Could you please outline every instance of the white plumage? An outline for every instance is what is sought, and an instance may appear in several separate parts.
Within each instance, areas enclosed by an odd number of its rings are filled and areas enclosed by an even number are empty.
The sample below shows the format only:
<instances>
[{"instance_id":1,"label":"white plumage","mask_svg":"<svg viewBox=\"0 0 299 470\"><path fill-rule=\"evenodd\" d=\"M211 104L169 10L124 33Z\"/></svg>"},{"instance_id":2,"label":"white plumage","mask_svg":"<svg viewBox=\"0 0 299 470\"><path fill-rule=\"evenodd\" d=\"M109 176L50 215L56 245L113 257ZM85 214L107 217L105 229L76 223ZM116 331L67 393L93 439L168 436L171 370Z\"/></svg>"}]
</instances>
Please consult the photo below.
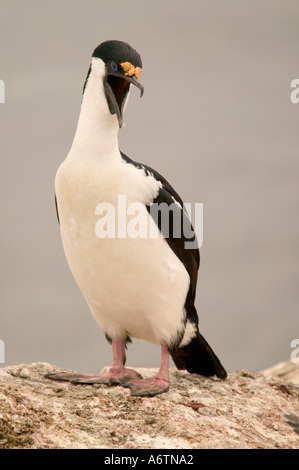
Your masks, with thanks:
<instances>
[{"instance_id":1,"label":"white plumage","mask_svg":"<svg viewBox=\"0 0 299 470\"><path fill-rule=\"evenodd\" d=\"M189 285L189 277L187 271L168 245L164 238L118 238L116 229L116 237L100 239L96 236L95 229L97 218L95 214L96 205L103 202L113 205L117 221L118 203L118 195L126 195L126 203L142 202L146 218L151 219L146 208L156 196L161 185L153 176L146 176L143 170L123 162L117 143L118 123L115 115L111 117L105 97L103 86L105 70L103 60L92 58L92 69L85 89L80 116L73 144L67 157L58 170L56 177L55 186L63 246L72 273L88 303L95 318L104 332L110 337L124 337L128 335L159 344L164 341L168 344L177 337L177 331L183 329L184 305Z\"/></svg>"},{"instance_id":2,"label":"white plumage","mask_svg":"<svg viewBox=\"0 0 299 470\"><path fill-rule=\"evenodd\" d=\"M138 80L141 69L141 60L139 54L127 44L117 41L108 41L98 47L94 52L85 84L79 121L70 152L57 171L55 182L56 201L64 250L71 271L88 304L95 319L108 338L112 340L113 356L113 365L108 373L93 377L69 373L48 374L49 379L70 380L77 383L96 383L119 384L130 387L133 395L154 395L167 391L169 386L168 367L169 350L178 367L210 375L214 373L222 377L226 374L218 359L198 331L196 310L194 304L199 256L198 249L191 253L185 252L180 241L165 239L155 225L157 236L151 236L150 227L155 223L149 210L154 201L163 200L168 205L175 202L179 213L183 213L183 203L174 190L161 175L148 167L134 162L119 151L118 142L118 131L122 123L122 115L128 100L130 84L134 84L144 91ZM161 369L153 379L144 379L135 371L125 368L125 343L130 336L162 345ZM114 236L104 237L97 235L102 204L113 209L115 228ZM140 219L146 222L146 236L132 237L127 231L134 215L131 204L138 207ZM127 212L125 219L120 213L119 197L125 197ZM203 354L202 363L198 363L192 352ZM127 225L119 227L119 223Z\"/></svg>"}]
</instances>

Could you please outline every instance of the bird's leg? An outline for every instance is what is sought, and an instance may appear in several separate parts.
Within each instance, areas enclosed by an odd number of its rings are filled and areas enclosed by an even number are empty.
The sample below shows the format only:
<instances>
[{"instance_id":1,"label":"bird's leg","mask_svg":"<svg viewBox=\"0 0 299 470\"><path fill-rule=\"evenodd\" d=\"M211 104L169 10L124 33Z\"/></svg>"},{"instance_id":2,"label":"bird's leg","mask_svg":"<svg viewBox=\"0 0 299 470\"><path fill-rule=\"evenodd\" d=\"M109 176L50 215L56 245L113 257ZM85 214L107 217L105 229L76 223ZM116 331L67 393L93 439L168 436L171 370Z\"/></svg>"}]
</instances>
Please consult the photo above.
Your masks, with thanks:
<instances>
[{"instance_id":1,"label":"bird's leg","mask_svg":"<svg viewBox=\"0 0 299 470\"><path fill-rule=\"evenodd\" d=\"M143 378L139 373L131 369L128 369L124 367L126 361L125 348L125 340L112 340L113 362L111 369L106 373L95 376L64 372L51 374L47 374L46 377L54 380L69 381L75 384L102 384L115 385L125 383L131 380L139 380Z\"/></svg>"},{"instance_id":2,"label":"bird's leg","mask_svg":"<svg viewBox=\"0 0 299 470\"><path fill-rule=\"evenodd\" d=\"M154 396L168 391L169 387L169 353L167 345L163 344L161 347L161 361L160 368L156 376L151 378L135 380L130 381L127 383L123 383L122 386L130 388L132 396Z\"/></svg>"}]
</instances>

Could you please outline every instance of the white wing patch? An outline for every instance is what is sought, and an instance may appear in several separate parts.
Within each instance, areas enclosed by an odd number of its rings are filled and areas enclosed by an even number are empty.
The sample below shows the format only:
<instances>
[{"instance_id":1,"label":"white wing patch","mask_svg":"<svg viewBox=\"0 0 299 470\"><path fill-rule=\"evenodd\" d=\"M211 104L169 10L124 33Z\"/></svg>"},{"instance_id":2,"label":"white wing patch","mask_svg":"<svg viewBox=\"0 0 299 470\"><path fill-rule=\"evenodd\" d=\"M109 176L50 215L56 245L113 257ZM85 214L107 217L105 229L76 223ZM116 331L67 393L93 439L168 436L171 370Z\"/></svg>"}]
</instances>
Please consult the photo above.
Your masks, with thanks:
<instances>
[{"instance_id":1,"label":"white wing patch","mask_svg":"<svg viewBox=\"0 0 299 470\"><path fill-rule=\"evenodd\" d=\"M194 324L188 321L187 322L185 332L182 340L179 346L180 347L182 347L188 344L189 344L192 339L196 334L196 328Z\"/></svg>"},{"instance_id":2,"label":"white wing patch","mask_svg":"<svg viewBox=\"0 0 299 470\"><path fill-rule=\"evenodd\" d=\"M177 206L182 210L183 210L183 208L179 202L172 196L171 195L172 199Z\"/></svg>"}]
</instances>

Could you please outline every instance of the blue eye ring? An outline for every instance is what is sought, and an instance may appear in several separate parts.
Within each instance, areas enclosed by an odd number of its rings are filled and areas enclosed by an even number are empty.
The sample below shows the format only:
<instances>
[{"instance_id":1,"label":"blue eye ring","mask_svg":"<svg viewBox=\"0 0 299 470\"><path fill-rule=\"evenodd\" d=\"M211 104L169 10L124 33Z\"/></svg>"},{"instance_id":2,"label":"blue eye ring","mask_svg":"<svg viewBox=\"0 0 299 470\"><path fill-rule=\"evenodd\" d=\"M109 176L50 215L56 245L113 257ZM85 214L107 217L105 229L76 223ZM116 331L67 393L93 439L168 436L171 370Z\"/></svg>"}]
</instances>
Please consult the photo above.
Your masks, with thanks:
<instances>
[{"instance_id":1,"label":"blue eye ring","mask_svg":"<svg viewBox=\"0 0 299 470\"><path fill-rule=\"evenodd\" d=\"M118 67L116 63L113 61L111 61L111 65L110 63L111 67L111 69L114 71L118 71Z\"/></svg>"}]
</instances>

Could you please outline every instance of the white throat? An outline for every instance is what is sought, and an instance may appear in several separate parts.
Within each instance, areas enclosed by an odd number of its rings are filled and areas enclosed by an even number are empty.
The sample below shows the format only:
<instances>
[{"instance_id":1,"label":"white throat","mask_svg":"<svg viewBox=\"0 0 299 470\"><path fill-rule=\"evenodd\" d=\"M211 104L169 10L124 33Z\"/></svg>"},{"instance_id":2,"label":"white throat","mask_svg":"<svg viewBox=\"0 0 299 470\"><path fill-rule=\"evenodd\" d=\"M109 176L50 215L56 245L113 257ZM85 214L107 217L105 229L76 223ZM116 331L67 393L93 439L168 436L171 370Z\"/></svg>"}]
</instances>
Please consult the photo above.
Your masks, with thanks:
<instances>
[{"instance_id":1,"label":"white throat","mask_svg":"<svg viewBox=\"0 0 299 470\"><path fill-rule=\"evenodd\" d=\"M105 74L105 63L100 59L92 58L91 66L91 70L88 78L83 96L80 114L74 139L70 154L74 157L77 153L82 159L82 155L97 156L108 157L118 151L118 132L119 128L117 116L110 113L105 94L103 81Z\"/></svg>"}]
</instances>

